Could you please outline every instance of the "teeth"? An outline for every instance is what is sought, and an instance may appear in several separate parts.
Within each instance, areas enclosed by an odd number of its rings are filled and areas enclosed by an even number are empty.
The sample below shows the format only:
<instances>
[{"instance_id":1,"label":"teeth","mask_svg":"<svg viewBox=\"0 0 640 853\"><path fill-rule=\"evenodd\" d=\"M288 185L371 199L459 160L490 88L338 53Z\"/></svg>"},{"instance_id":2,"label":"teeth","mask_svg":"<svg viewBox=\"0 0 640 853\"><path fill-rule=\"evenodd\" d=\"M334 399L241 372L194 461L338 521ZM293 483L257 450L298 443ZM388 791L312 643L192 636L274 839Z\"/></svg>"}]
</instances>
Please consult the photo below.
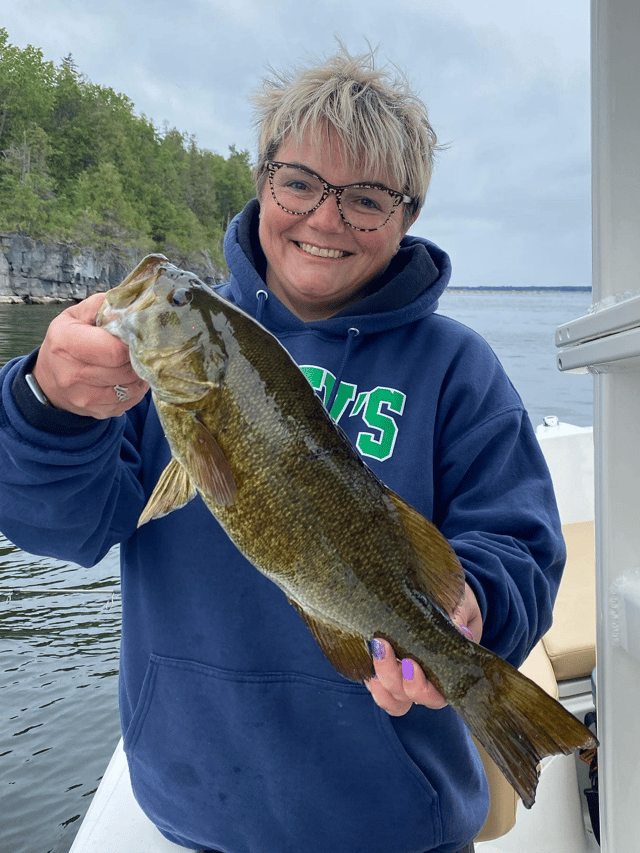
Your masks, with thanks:
<instances>
[{"instance_id":1,"label":"teeth","mask_svg":"<svg viewBox=\"0 0 640 853\"><path fill-rule=\"evenodd\" d=\"M299 243L300 248L304 251L316 256L330 258L340 258L345 256L349 253L336 249L321 248L309 244Z\"/></svg>"}]
</instances>

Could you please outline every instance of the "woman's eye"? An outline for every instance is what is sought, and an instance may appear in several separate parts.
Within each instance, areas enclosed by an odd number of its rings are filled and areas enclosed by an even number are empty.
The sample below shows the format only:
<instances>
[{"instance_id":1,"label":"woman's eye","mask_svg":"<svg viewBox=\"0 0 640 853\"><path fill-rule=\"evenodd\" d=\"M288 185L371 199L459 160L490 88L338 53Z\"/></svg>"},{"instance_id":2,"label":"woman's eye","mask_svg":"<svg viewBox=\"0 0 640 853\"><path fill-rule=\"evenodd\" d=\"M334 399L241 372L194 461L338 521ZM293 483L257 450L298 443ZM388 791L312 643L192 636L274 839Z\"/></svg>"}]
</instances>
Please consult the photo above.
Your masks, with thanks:
<instances>
[{"instance_id":1,"label":"woman's eye","mask_svg":"<svg viewBox=\"0 0 640 853\"><path fill-rule=\"evenodd\" d=\"M377 211L381 209L380 206L376 200L367 196L363 196L356 200L357 205L372 211Z\"/></svg>"},{"instance_id":2,"label":"woman's eye","mask_svg":"<svg viewBox=\"0 0 640 853\"><path fill-rule=\"evenodd\" d=\"M183 307L192 301L193 295L191 291L185 288L179 288L170 295L169 300L171 304L177 307Z\"/></svg>"},{"instance_id":3,"label":"woman's eye","mask_svg":"<svg viewBox=\"0 0 640 853\"><path fill-rule=\"evenodd\" d=\"M293 181L289 181L286 186L286 188L294 192L306 192L309 190L309 186L304 181L298 180Z\"/></svg>"}]
</instances>

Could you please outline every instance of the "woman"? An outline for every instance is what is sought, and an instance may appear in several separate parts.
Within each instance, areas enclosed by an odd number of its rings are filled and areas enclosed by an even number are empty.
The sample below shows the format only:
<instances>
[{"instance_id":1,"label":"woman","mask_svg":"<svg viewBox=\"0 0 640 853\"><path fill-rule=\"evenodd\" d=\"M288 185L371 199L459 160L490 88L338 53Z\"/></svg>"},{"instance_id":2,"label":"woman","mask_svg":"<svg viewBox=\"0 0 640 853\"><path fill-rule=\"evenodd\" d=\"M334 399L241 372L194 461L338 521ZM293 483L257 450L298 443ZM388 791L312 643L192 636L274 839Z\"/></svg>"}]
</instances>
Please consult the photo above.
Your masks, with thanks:
<instances>
[{"instance_id":1,"label":"woman","mask_svg":"<svg viewBox=\"0 0 640 853\"><path fill-rule=\"evenodd\" d=\"M39 352L7 364L1 375L3 400L0 520L4 534L28 551L93 564L115 543L121 543L123 618L120 679L121 718L135 796L165 836L189 848L239 853L389 853L469 851L487 812L487 789L481 764L464 725L418 668L396 659L389 644L378 640L372 649L377 677L361 687L338 676L282 593L243 559L199 500L136 531L137 519L170 455L145 384L135 376L122 343L92 324L102 298L97 294L54 320ZM256 99L260 127L257 196L231 223L224 244L231 277L220 292L256 317L284 343L364 459L383 481L435 522L451 542L467 574L466 594L454 617L460 628L518 666L548 626L565 555L550 479L522 404L489 347L472 331L434 312L451 273L448 255L427 240L406 236L424 201L437 142L424 107L405 85L375 68L373 54L353 58L343 49L323 64L267 81Z\"/></svg>"}]
</instances>

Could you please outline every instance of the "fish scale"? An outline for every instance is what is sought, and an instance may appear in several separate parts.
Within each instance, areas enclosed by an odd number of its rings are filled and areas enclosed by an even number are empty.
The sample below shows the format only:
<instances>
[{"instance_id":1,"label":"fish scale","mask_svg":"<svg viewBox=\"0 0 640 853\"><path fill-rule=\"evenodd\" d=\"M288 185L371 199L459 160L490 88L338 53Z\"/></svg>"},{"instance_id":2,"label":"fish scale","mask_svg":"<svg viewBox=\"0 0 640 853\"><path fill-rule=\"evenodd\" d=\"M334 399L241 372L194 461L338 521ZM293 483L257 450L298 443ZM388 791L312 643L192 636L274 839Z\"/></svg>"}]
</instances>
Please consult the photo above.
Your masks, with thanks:
<instances>
[{"instance_id":1,"label":"fish scale","mask_svg":"<svg viewBox=\"0 0 640 853\"><path fill-rule=\"evenodd\" d=\"M464 572L452 548L434 525L383 484L357 454L339 426L334 423L290 355L270 333L246 313L159 254L145 258L119 286L108 292L95 322L128 344L133 368L149 383L172 455L139 520L141 525L181 507L198 493L244 556L284 591L335 668L345 677L361 682L375 674L367 642L375 637L388 639L397 655L415 660L485 748L528 808L535 800L539 762L544 756L596 745L593 734L544 691L496 655L463 636L450 619L464 593Z\"/></svg>"}]
</instances>

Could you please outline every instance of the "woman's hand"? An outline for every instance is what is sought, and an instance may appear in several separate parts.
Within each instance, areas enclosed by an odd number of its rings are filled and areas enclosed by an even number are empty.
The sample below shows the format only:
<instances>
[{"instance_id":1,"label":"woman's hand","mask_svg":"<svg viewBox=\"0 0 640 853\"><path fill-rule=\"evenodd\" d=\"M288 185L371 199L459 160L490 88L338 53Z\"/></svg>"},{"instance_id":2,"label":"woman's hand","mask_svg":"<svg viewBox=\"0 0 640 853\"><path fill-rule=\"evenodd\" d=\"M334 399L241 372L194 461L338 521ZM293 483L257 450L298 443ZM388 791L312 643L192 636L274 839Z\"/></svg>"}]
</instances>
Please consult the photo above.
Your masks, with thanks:
<instances>
[{"instance_id":1,"label":"woman's hand","mask_svg":"<svg viewBox=\"0 0 640 853\"><path fill-rule=\"evenodd\" d=\"M446 706L447 702L442 695L426 677L421 669L414 661L407 659L399 662L389 642L381 639L376 639L372 642L374 666L377 676L365 683L375 702L392 716L403 716L415 702L431 709L439 709ZM482 618L475 594L466 583L463 599L453 615L454 622L463 633L476 641L480 640L482 632Z\"/></svg>"},{"instance_id":2,"label":"woman's hand","mask_svg":"<svg viewBox=\"0 0 640 853\"><path fill-rule=\"evenodd\" d=\"M130 363L128 347L117 338L95 325L95 318L104 298L104 294L95 294L82 302L63 311L50 325L40 350L33 373L38 383L53 406L78 414L103 419L119 415L139 402L148 390L148 385L136 375Z\"/></svg>"}]
</instances>

